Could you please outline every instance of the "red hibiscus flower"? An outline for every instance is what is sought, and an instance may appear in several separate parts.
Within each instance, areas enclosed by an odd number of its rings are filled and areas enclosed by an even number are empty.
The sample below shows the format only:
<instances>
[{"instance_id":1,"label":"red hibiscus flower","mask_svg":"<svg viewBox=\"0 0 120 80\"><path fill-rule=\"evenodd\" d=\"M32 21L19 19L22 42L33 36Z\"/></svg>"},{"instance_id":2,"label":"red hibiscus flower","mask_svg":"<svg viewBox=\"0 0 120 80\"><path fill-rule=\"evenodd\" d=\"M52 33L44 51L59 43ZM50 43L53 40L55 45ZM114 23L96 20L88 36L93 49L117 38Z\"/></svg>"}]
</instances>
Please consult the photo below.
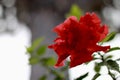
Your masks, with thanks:
<instances>
[{"instance_id":1,"label":"red hibiscus flower","mask_svg":"<svg viewBox=\"0 0 120 80\"><path fill-rule=\"evenodd\" d=\"M103 25L102 26L101 21L95 13L86 13L84 17L83 15L78 22L77 18L74 16L72 16L70 17L62 23L54 28L54 30L58 35L58 37L53 41L56 43L51 45L48 47L54 49L58 56L58 60L55 66L55 67L59 67L64 65L64 62L67 57L70 56L70 67L74 67L81 64L85 62L91 61L92 60L92 56L91 55L95 52L99 51L103 51L105 52L111 47L109 46L102 46L98 45L98 41L99 42L105 38L108 33L108 29L107 25Z\"/></svg>"}]
</instances>

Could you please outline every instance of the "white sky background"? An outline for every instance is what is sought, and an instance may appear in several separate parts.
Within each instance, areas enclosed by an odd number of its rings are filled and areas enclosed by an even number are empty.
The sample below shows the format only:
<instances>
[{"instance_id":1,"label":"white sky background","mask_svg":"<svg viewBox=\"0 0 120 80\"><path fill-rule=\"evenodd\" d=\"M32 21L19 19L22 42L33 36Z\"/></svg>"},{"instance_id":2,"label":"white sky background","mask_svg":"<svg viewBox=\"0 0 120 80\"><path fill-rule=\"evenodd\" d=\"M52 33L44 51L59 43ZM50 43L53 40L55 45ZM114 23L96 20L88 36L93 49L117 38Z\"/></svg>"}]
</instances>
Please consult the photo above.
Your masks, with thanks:
<instances>
[{"instance_id":1,"label":"white sky background","mask_svg":"<svg viewBox=\"0 0 120 80\"><path fill-rule=\"evenodd\" d=\"M30 76L30 66L28 64L28 56L29 55L25 54L26 50L25 47L29 45L27 44L30 44L30 36L31 38L29 30L23 25L19 25L21 28L17 30L15 34L1 34L0 37L0 80L29 80Z\"/></svg>"}]
</instances>

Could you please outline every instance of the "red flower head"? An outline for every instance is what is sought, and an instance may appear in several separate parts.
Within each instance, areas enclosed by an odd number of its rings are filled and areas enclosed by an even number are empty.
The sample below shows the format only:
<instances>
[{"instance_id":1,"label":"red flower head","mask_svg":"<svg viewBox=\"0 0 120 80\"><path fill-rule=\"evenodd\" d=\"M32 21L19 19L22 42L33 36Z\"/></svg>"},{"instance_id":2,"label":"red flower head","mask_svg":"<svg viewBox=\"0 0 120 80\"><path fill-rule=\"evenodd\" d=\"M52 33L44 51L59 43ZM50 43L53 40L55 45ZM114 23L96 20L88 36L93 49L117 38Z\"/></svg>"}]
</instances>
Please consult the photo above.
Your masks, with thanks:
<instances>
[{"instance_id":1,"label":"red flower head","mask_svg":"<svg viewBox=\"0 0 120 80\"><path fill-rule=\"evenodd\" d=\"M53 41L56 43L51 45L48 47L54 49L58 56L58 60L55 66L55 67L59 67L64 65L64 61L69 55L70 57L70 67L74 67L88 61L92 60L92 56L91 55L95 52L99 51L103 51L105 52L111 47L109 46L104 46L104 47L97 44L99 42L105 38L108 33L108 29L107 25L103 25L102 26L101 21L95 13L89 14L91 13L86 13L86 15L81 17L79 21L77 19L75 16L72 16L70 17L62 23L54 28L54 30L58 35L58 37Z\"/></svg>"}]
</instances>

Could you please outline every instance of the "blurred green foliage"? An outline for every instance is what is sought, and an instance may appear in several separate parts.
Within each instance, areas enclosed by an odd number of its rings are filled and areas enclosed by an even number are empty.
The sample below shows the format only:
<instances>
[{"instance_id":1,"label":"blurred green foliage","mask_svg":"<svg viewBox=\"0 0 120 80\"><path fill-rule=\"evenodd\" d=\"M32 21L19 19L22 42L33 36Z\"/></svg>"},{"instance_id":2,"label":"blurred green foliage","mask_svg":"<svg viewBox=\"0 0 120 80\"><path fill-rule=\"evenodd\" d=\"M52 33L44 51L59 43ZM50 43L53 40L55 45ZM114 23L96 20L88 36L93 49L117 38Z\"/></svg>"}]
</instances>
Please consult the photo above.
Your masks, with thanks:
<instances>
[{"instance_id":1,"label":"blurred green foliage","mask_svg":"<svg viewBox=\"0 0 120 80\"><path fill-rule=\"evenodd\" d=\"M64 67L63 67L60 69L59 70L52 67L55 65L56 61L56 60L55 56L52 55L48 57L46 56L44 55L46 55L47 45L43 44L42 43L44 39L45 38L39 38L37 39L34 41L33 41L32 45L27 48L26 51L27 49L27 53L30 57L29 58L29 63L30 65L34 65L38 64L46 69L47 73L46 71L46 74L45 74L41 76L40 76L39 80L48 80L50 74L51 76L51 73L54 77L54 80L66 80L66 75L64 75L64 72L68 70L68 64Z\"/></svg>"},{"instance_id":2,"label":"blurred green foliage","mask_svg":"<svg viewBox=\"0 0 120 80\"><path fill-rule=\"evenodd\" d=\"M80 19L80 15L81 17L83 13L79 6L75 4L73 4L70 9L70 10L66 15L66 17L72 16L76 16L78 20Z\"/></svg>"}]
</instances>

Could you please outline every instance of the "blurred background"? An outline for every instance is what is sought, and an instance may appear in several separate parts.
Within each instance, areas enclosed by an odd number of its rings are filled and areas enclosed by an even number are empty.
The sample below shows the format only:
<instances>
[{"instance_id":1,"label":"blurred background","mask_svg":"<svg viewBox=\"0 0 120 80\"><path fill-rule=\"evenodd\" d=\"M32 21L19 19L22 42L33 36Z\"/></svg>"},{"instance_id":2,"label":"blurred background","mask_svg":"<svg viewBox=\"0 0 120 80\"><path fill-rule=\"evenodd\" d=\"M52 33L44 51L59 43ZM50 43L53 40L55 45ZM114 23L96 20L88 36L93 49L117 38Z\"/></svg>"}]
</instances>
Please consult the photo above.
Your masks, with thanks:
<instances>
[{"instance_id":1,"label":"blurred background","mask_svg":"<svg viewBox=\"0 0 120 80\"><path fill-rule=\"evenodd\" d=\"M26 54L26 47L30 46L34 40L35 40L40 37L45 37L45 40L42 42L47 45L51 44L56 35L52 31L53 28L57 25L64 21L66 17L66 15L70 13L71 7L75 3L80 9L81 14L79 15L82 15L87 12L95 12L101 18L102 22L107 24L109 26L110 32L114 31L118 33L117 34L114 40L108 43L114 46L120 46L120 19L120 0L0 0L0 76L0 80L45 80L43 79L39 79L39 77L46 73L46 69L38 64L33 65L29 65L29 58L30 56ZM86 66L82 65L78 66L80 71L76 68L69 70L65 71L65 75L66 73L68 77L69 76L66 80L74 80L74 78L78 77L78 74L82 74L86 72ZM53 50L47 50L47 55L45 56L57 56L51 51ZM49 79L46 80L53 80L53 75L49 75ZM76 75L76 71L78 71L77 74ZM85 79L89 80L89 78ZM90 66L93 65L92 63ZM89 69L88 66L87 69ZM95 73L90 73L93 74Z\"/></svg>"}]
</instances>

